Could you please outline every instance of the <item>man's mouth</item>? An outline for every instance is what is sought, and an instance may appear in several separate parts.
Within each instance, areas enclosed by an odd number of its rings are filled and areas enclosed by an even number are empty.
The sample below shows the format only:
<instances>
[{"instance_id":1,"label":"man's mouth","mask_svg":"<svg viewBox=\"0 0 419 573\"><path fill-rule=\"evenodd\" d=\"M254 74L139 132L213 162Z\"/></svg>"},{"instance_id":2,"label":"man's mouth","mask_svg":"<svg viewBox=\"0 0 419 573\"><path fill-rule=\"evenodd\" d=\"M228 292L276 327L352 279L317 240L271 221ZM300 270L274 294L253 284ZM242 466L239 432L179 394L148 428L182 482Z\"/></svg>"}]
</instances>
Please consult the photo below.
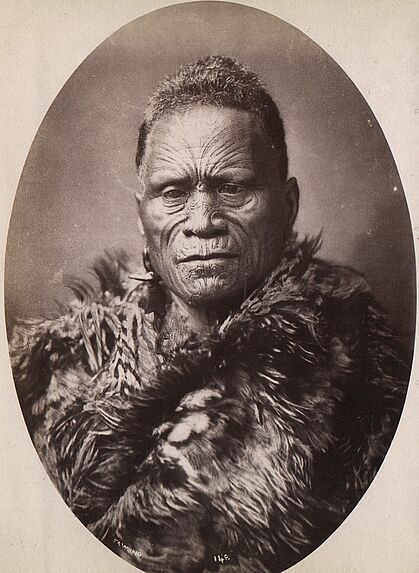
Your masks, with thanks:
<instances>
[{"instance_id":1,"label":"man's mouth","mask_svg":"<svg viewBox=\"0 0 419 573\"><path fill-rule=\"evenodd\" d=\"M187 256L180 259L179 260L180 263L190 262L197 261L195 262L210 261L224 259L229 259L237 257L234 253L218 252L210 252L212 253L198 254L192 254Z\"/></svg>"}]
</instances>

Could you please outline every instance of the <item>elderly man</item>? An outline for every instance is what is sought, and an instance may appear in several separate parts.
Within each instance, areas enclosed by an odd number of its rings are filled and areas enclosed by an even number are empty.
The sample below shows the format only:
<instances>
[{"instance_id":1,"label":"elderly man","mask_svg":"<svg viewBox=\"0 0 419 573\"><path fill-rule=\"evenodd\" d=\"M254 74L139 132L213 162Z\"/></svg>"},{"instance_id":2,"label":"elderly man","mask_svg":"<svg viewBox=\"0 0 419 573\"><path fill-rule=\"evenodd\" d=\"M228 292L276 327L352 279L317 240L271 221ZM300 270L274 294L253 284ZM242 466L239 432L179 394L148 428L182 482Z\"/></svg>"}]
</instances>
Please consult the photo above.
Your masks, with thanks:
<instances>
[{"instance_id":1,"label":"elderly man","mask_svg":"<svg viewBox=\"0 0 419 573\"><path fill-rule=\"evenodd\" d=\"M295 179L289 178L283 124L276 105L253 73L226 57L208 57L182 69L164 81L150 101L140 133L137 153L139 224L145 239L144 272L134 286L124 265L107 260L96 266L103 290L99 293L89 292L61 318L20 325L11 348L16 378L36 447L64 499L82 522L114 551L147 572L249 571L277 573L308 554L340 524L368 487L384 457L399 418L408 375L396 343L363 277L348 268L333 266L316 257L318 240L297 241L292 227L298 210L298 188Z\"/></svg>"}]
</instances>

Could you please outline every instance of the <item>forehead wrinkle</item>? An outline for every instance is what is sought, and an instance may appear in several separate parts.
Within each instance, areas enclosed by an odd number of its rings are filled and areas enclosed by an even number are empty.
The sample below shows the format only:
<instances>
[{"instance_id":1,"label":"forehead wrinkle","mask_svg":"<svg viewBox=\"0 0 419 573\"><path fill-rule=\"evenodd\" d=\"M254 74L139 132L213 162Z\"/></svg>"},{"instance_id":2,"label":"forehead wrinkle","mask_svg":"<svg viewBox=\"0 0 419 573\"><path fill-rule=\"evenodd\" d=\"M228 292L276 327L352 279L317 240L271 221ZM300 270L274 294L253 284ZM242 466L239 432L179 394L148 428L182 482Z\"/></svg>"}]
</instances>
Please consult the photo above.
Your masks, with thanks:
<instances>
[{"instance_id":1,"label":"forehead wrinkle","mask_svg":"<svg viewBox=\"0 0 419 573\"><path fill-rule=\"evenodd\" d=\"M186 161L179 156L179 152L186 151L188 152L189 158L193 164L193 155L191 147L183 137L176 135L166 134L166 139L171 139L173 142L153 142L157 147L157 151L150 151L148 164L152 165L150 170L152 174L160 171L164 171L164 165L168 165L170 167L174 167L187 177L190 176L185 165ZM176 140L185 144L181 147L176 146ZM160 165L155 165L157 162L163 165L163 169Z\"/></svg>"},{"instance_id":2,"label":"forehead wrinkle","mask_svg":"<svg viewBox=\"0 0 419 573\"><path fill-rule=\"evenodd\" d=\"M182 136L182 128L177 129L172 127L167 128L164 124L162 127L158 124L153 127L154 134L157 134L157 142L154 140L155 145L168 151L175 150L175 151L184 150L189 151L191 158L193 157L191 150L191 146L187 138L187 134ZM153 137L151 138L151 143L153 143Z\"/></svg>"},{"instance_id":3,"label":"forehead wrinkle","mask_svg":"<svg viewBox=\"0 0 419 573\"><path fill-rule=\"evenodd\" d=\"M202 162L209 175L214 175L221 170L229 168L249 167L249 157L252 157L245 152L249 151L247 144L238 144L237 141L224 142L218 142L218 147L209 152L202 158Z\"/></svg>"},{"instance_id":4,"label":"forehead wrinkle","mask_svg":"<svg viewBox=\"0 0 419 573\"><path fill-rule=\"evenodd\" d=\"M188 157L191 161L196 176L198 172L197 164L199 164L202 156L202 148L207 144L203 142L204 136L200 135L197 143L193 144L193 126L188 128L188 124L185 125L182 121L182 116L175 116L174 123L167 128L167 126L163 124L162 126L159 125L156 131L160 131L162 134L162 138L166 140L167 144L172 145L175 152L180 152L184 151L188 153ZM201 126L199 122L195 122L199 130ZM215 124L219 122L215 120L211 123ZM204 138L207 139L208 135Z\"/></svg>"},{"instance_id":5,"label":"forehead wrinkle","mask_svg":"<svg viewBox=\"0 0 419 573\"><path fill-rule=\"evenodd\" d=\"M249 168L253 157L251 142L255 125L254 119L241 117L235 120L230 117L223 119L207 117L204 122L204 132L201 131L202 125L197 121L195 122L198 133L197 140L194 144L194 128L187 130L188 123L184 124L181 116L176 118L174 123L165 124L160 122L154 126L154 145L157 150L150 153L151 163L154 163L153 159L161 163L163 172L165 165L174 168L191 179L201 179L206 175L213 174L225 168ZM158 166L153 167L152 171L159 171Z\"/></svg>"},{"instance_id":6,"label":"forehead wrinkle","mask_svg":"<svg viewBox=\"0 0 419 573\"><path fill-rule=\"evenodd\" d=\"M215 142L217 142L226 131L228 136L232 130L232 124L224 120L217 124L208 135L207 133L206 140L203 145L201 143L202 154L210 151L211 145Z\"/></svg>"},{"instance_id":7,"label":"forehead wrinkle","mask_svg":"<svg viewBox=\"0 0 419 573\"><path fill-rule=\"evenodd\" d=\"M202 149L201 157L205 152L206 158L206 166L210 165L210 172L213 173L227 167L248 167L249 159L241 159L240 156L245 156L248 151L251 158L250 141L249 135L247 132L244 142L237 137L236 123L232 122L223 121L219 127L210 135ZM251 122L245 122L247 126Z\"/></svg>"},{"instance_id":8,"label":"forehead wrinkle","mask_svg":"<svg viewBox=\"0 0 419 573\"><path fill-rule=\"evenodd\" d=\"M150 172L150 176L159 173L165 174L167 168L178 171L183 175L188 175L187 171L184 166L181 165L174 154L168 153L163 153L157 152L153 154L153 160L148 162L148 167Z\"/></svg>"},{"instance_id":9,"label":"forehead wrinkle","mask_svg":"<svg viewBox=\"0 0 419 573\"><path fill-rule=\"evenodd\" d=\"M238 144L236 139L233 137L236 129L236 123L230 120L222 119L224 120L214 120L213 125L205 136L201 136L199 159L199 172L202 176L205 173L211 174L216 166L220 157L223 158L226 156L226 151ZM238 149L230 155L241 152Z\"/></svg>"},{"instance_id":10,"label":"forehead wrinkle","mask_svg":"<svg viewBox=\"0 0 419 573\"><path fill-rule=\"evenodd\" d=\"M219 142L219 146L207 153L216 159L225 156L230 155L235 153L238 154L246 151L247 146L244 144L240 147L238 147L238 142L234 140L229 140L231 141L225 143Z\"/></svg>"},{"instance_id":11,"label":"forehead wrinkle","mask_svg":"<svg viewBox=\"0 0 419 573\"><path fill-rule=\"evenodd\" d=\"M235 147L235 143L227 147L227 149L233 147L233 149L226 154L222 148L216 156L211 158L212 174L214 174L224 169L233 168L249 168L249 158L244 158L244 152L247 151L247 147L244 146L240 147Z\"/></svg>"},{"instance_id":12,"label":"forehead wrinkle","mask_svg":"<svg viewBox=\"0 0 419 573\"><path fill-rule=\"evenodd\" d=\"M214 129L208 134L204 145L201 145L202 150L202 154L214 154L214 147L216 152L220 142L224 139L225 143L226 142L236 143L237 139L235 132L237 126L236 122L224 120L219 123L216 129Z\"/></svg>"}]
</instances>

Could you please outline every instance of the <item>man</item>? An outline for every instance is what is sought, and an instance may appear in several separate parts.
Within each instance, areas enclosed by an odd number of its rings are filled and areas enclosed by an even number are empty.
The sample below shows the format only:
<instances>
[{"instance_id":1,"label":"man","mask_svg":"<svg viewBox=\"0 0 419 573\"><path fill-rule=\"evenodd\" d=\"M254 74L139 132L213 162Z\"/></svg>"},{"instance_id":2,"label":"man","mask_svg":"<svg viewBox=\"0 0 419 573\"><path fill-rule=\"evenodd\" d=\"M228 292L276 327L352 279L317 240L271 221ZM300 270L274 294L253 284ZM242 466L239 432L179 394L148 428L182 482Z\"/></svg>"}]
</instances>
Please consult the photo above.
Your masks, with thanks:
<instances>
[{"instance_id":1,"label":"man","mask_svg":"<svg viewBox=\"0 0 419 573\"><path fill-rule=\"evenodd\" d=\"M132 286L124 266L105 261L96 267L102 286L101 293L88 293L63 318L24 325L17 329L12 348L15 375L34 442L50 474L69 506L91 531L122 557L148 572L244 571L279 572L303 557L329 535L350 512L372 480L389 446L400 414L408 373L396 343L364 279L352 270L331 265L317 258L318 240L297 241L292 229L298 208L298 186L289 175L283 123L276 106L255 75L229 57L207 57L166 78L151 100L140 133L137 154L140 226L145 238L143 286Z\"/></svg>"}]
</instances>

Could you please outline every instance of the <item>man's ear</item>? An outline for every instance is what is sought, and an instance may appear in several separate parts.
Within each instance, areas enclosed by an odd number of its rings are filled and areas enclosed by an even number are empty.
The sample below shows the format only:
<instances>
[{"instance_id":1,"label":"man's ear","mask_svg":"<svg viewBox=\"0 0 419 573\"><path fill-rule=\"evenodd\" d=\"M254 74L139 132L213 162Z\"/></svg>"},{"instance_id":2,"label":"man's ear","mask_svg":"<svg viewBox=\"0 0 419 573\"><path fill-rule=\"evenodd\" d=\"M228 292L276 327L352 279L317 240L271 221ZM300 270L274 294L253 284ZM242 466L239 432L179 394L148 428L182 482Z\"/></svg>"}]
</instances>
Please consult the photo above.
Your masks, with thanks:
<instances>
[{"instance_id":1,"label":"man's ear","mask_svg":"<svg viewBox=\"0 0 419 573\"><path fill-rule=\"evenodd\" d=\"M141 236L145 236L144 228L142 222L141 217L138 217L137 221L137 225Z\"/></svg>"},{"instance_id":2,"label":"man's ear","mask_svg":"<svg viewBox=\"0 0 419 573\"><path fill-rule=\"evenodd\" d=\"M139 216L137 220L137 225L141 235L143 236L145 235L143 226L140 214L140 207L142 199L142 195L140 191L136 191L134 195L137 203L137 208Z\"/></svg>"},{"instance_id":3,"label":"man's ear","mask_svg":"<svg viewBox=\"0 0 419 573\"><path fill-rule=\"evenodd\" d=\"M141 203L142 199L142 193L140 191L136 191L134 194L135 199L137 204L137 208L139 211Z\"/></svg>"},{"instance_id":4,"label":"man's ear","mask_svg":"<svg viewBox=\"0 0 419 573\"><path fill-rule=\"evenodd\" d=\"M292 229L298 213L299 205L299 196L300 196L298 183L296 178L292 177L286 182L284 190L285 195L285 199L288 206L288 215L287 219L288 223L290 229Z\"/></svg>"}]
</instances>

